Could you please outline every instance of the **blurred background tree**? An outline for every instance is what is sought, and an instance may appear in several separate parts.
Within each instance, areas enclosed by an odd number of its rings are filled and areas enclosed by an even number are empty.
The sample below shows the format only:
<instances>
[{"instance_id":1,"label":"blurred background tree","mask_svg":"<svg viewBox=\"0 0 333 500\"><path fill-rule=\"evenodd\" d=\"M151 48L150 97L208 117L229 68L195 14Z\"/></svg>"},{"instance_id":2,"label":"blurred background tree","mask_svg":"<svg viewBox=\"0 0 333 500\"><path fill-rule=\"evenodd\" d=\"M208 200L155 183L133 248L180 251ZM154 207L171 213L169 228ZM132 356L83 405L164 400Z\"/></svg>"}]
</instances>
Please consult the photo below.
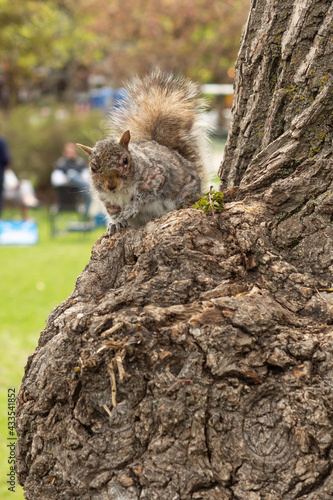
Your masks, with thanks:
<instances>
[{"instance_id":1,"label":"blurred background tree","mask_svg":"<svg viewBox=\"0 0 333 500\"><path fill-rule=\"evenodd\" d=\"M91 107L96 108L92 94L106 87L116 89L122 86L124 80L135 73L142 74L157 66L163 69L183 74L200 83L233 83L234 65L240 44L241 32L247 17L250 0L161 0L157 3L146 0L39 0L0 0L0 105L2 109L1 129L7 136L12 154L14 169L18 175L27 174L35 180L36 187L47 187L52 164L60 154L64 141L82 140L89 144L102 137L105 103L91 114Z\"/></svg>"},{"instance_id":2,"label":"blurred background tree","mask_svg":"<svg viewBox=\"0 0 333 500\"><path fill-rule=\"evenodd\" d=\"M241 31L247 17L250 1L246 0L182 0L161 0L157 3L146 0L82 0L81 4L93 20L92 30L99 34L104 49L109 72L117 82L133 73L143 73L157 65L169 70L183 73L187 76L204 83L211 82L231 83L234 75L233 67L238 51Z\"/></svg>"},{"instance_id":3,"label":"blurred background tree","mask_svg":"<svg viewBox=\"0 0 333 500\"><path fill-rule=\"evenodd\" d=\"M57 0L37 0L33 1L17 0L0 0L0 49L1 77L0 81L1 101L2 106L13 106L18 102L40 96L48 87L54 92L56 88L50 86L50 81L58 80L51 77L72 65L76 66L82 59L83 52L91 63L94 57L100 57L98 49L98 41L92 32L84 28L85 24L89 21L82 11L79 16L73 2Z\"/></svg>"}]
</instances>

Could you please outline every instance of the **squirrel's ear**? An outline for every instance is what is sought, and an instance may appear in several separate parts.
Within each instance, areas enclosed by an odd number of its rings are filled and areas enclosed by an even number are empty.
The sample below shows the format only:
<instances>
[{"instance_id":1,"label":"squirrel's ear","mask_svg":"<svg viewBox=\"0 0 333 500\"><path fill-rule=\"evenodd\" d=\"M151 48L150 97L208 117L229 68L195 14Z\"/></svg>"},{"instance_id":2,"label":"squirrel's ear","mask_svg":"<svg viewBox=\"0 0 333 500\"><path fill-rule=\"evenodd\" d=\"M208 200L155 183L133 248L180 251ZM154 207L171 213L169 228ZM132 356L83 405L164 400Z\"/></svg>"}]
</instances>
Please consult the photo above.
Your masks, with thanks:
<instances>
[{"instance_id":1,"label":"squirrel's ear","mask_svg":"<svg viewBox=\"0 0 333 500\"><path fill-rule=\"evenodd\" d=\"M91 154L93 150L94 149L87 146L84 146L84 145L77 143L76 145L86 152L87 154L91 155Z\"/></svg>"},{"instance_id":2,"label":"squirrel's ear","mask_svg":"<svg viewBox=\"0 0 333 500\"><path fill-rule=\"evenodd\" d=\"M119 144L127 148L130 141L131 135L130 137L130 132L131 131L127 130L122 135L120 139Z\"/></svg>"}]
</instances>

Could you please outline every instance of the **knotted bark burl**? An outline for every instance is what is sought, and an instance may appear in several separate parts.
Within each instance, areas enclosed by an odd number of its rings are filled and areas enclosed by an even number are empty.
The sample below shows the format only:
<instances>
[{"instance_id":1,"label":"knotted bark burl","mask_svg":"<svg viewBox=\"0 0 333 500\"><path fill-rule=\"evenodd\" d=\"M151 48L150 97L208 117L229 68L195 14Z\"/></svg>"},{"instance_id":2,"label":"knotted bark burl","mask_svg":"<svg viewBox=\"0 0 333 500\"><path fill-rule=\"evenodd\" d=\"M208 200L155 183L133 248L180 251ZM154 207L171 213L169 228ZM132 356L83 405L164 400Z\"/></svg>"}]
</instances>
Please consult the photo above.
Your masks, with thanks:
<instances>
[{"instance_id":1,"label":"knotted bark burl","mask_svg":"<svg viewBox=\"0 0 333 500\"><path fill-rule=\"evenodd\" d=\"M213 217L194 210L175 212L153 221L139 231L128 229L110 238L102 237L93 247L91 261L77 281L73 294L50 314L36 351L29 359L19 396L20 400L17 411L17 471L28 499L109 499L314 498L306 492L333 491L331 472L332 450L333 317L332 299L329 291L329 268L318 277L315 262L312 268L288 248L288 259L281 256L279 226L265 204L257 201L252 203L229 203L222 214ZM308 252L320 250L321 259L332 267L332 256L322 237L303 242Z\"/></svg>"}]
</instances>

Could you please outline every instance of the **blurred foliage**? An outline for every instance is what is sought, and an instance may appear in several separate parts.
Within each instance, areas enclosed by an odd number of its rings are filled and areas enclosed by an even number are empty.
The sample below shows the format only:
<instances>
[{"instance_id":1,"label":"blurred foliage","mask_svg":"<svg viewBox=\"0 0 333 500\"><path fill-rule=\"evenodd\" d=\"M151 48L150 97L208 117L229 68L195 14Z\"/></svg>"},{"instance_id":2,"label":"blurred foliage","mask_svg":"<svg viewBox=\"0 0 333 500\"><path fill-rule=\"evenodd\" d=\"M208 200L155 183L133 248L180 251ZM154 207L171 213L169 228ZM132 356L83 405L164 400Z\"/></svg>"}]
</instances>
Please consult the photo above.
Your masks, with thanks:
<instances>
[{"instance_id":1,"label":"blurred foliage","mask_svg":"<svg viewBox=\"0 0 333 500\"><path fill-rule=\"evenodd\" d=\"M93 58L99 55L99 43L94 33L84 28L89 21L89 17L82 11L77 12L76 3L65 0L10 0L0 0L0 56L2 80L10 89L13 96L25 79L43 80L47 68L63 68L67 64L77 60L91 62Z\"/></svg>"},{"instance_id":2,"label":"blurred foliage","mask_svg":"<svg viewBox=\"0 0 333 500\"><path fill-rule=\"evenodd\" d=\"M0 0L0 70L1 82L8 90L14 103L18 90L23 84L28 88L32 83L42 85L49 81L50 71L64 71L69 85L75 86L75 76L84 68L105 74L112 85L119 86L123 80L134 73L142 74L157 65L164 69L180 72L200 82L231 82L233 77L233 66L239 48L241 33L248 14L250 0L162 0L154 2L148 0L79 0L75 2L68 0ZM98 60L101 64L96 68Z\"/></svg>"},{"instance_id":3,"label":"blurred foliage","mask_svg":"<svg viewBox=\"0 0 333 500\"><path fill-rule=\"evenodd\" d=\"M38 108L26 105L13 108L9 113L2 117L2 130L9 144L12 167L19 178L30 178L35 186L44 189L50 186L50 176L54 163L62 153L63 147L66 142L77 142L93 146L96 141L104 137L104 115L99 111L92 111L88 113L79 113L68 107L46 107Z\"/></svg>"},{"instance_id":4,"label":"blurred foliage","mask_svg":"<svg viewBox=\"0 0 333 500\"><path fill-rule=\"evenodd\" d=\"M231 82L233 77L233 68L240 44L241 33L249 12L250 0L177 0L161 0L154 2L147 0L81 0L80 4L94 21L91 29L98 33L102 44L106 42L105 51L110 54L109 61L113 75L121 79L133 73L144 73L157 65L165 69L183 73L187 76L201 82Z\"/></svg>"}]
</instances>

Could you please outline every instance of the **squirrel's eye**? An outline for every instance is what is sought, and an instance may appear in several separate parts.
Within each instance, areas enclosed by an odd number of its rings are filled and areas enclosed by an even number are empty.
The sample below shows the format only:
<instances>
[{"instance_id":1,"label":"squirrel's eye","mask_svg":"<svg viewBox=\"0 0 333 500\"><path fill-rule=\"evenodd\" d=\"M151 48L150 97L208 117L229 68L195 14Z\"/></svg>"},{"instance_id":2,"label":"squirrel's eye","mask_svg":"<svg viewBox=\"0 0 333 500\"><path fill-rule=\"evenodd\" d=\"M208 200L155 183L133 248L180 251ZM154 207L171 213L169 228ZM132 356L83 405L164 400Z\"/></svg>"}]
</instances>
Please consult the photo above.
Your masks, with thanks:
<instances>
[{"instance_id":1,"label":"squirrel's eye","mask_svg":"<svg viewBox=\"0 0 333 500\"><path fill-rule=\"evenodd\" d=\"M130 156L126 154L125 154L119 158L119 166L121 170L120 171L124 174L126 173L129 167L130 163Z\"/></svg>"},{"instance_id":2,"label":"squirrel's eye","mask_svg":"<svg viewBox=\"0 0 333 500\"><path fill-rule=\"evenodd\" d=\"M90 168L93 173L96 173L97 172L97 168L96 164L92 163L90 163Z\"/></svg>"}]
</instances>

